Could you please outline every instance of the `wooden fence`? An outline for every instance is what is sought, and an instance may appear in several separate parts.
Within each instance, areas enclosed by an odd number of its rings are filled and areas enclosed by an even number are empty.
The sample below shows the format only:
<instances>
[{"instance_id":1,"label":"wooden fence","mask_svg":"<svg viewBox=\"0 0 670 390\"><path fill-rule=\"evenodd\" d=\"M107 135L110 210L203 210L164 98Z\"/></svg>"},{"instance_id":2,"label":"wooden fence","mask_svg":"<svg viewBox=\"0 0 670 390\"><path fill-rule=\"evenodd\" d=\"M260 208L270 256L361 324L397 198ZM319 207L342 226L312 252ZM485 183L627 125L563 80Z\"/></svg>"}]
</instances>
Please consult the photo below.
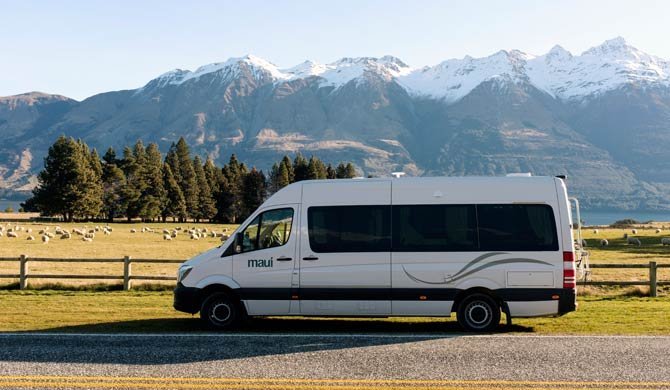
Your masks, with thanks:
<instances>
[{"instance_id":1,"label":"wooden fence","mask_svg":"<svg viewBox=\"0 0 670 390\"><path fill-rule=\"evenodd\" d=\"M123 280L123 290L131 290L133 280L161 281L176 281L176 276L132 275L132 263L176 264L183 263L185 260L159 259L133 259L129 256L115 259L75 259L53 258L29 258L23 254L18 258L0 258L0 262L19 262L19 274L0 274L0 279L19 279L20 289L27 289L27 279L68 279L91 280ZM65 274L34 274L28 272L28 262L91 263L124 263L123 275L87 275ZM578 285L609 286L649 286L651 296L656 298L659 286L670 285L670 281L658 281L656 271L660 268L670 268L670 264L659 264L655 261L651 261L647 264L590 264L591 269L649 269L649 280L631 281L578 281Z\"/></svg>"},{"instance_id":2,"label":"wooden fence","mask_svg":"<svg viewBox=\"0 0 670 390\"><path fill-rule=\"evenodd\" d=\"M136 263L171 264L177 264L182 263L186 260L158 259L132 259L129 255L123 258L109 259L80 259L58 258L30 258L22 254L19 258L0 258L0 262L19 262L19 274L0 274L0 279L5 278L19 279L19 283L20 289L26 289L28 279L67 279L90 280L123 280L123 289L127 291L131 289L133 280L164 281L176 281L176 276L136 275L132 275L132 264ZM123 275L88 275L66 274L36 274L28 272L28 263L35 262L70 263L123 263Z\"/></svg>"}]
</instances>

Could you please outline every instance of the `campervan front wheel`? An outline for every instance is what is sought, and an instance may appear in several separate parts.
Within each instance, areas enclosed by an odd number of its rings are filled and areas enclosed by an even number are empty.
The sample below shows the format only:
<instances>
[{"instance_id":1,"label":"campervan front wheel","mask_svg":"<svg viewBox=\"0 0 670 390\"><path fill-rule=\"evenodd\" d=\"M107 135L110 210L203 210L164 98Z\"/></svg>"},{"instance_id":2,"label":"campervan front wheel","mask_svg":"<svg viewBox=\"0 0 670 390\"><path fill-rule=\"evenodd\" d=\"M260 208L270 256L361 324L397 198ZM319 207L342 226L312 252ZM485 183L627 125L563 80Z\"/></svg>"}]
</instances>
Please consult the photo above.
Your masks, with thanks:
<instances>
[{"instance_id":1,"label":"campervan front wheel","mask_svg":"<svg viewBox=\"0 0 670 390\"><path fill-rule=\"evenodd\" d=\"M492 298L485 294L477 293L469 296L462 300L458 308L457 315L458 322L464 330L476 332L488 332L494 330L499 323L501 316L501 312L499 304Z\"/></svg>"},{"instance_id":2,"label":"campervan front wheel","mask_svg":"<svg viewBox=\"0 0 670 390\"><path fill-rule=\"evenodd\" d=\"M200 312L200 317L209 328L217 330L227 330L235 328L241 321L244 314L240 308L240 303L233 299L227 294L223 292L217 292L206 298L202 305Z\"/></svg>"}]
</instances>

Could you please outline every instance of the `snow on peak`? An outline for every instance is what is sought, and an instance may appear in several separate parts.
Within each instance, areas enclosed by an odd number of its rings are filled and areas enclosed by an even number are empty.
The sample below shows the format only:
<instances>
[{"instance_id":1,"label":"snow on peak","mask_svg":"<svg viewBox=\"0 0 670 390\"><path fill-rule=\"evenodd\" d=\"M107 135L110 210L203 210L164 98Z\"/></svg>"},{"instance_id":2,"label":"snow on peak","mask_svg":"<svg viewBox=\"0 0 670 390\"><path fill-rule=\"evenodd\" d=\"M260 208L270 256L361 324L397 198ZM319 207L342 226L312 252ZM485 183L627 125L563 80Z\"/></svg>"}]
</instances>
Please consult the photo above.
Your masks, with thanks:
<instances>
[{"instance_id":1,"label":"snow on peak","mask_svg":"<svg viewBox=\"0 0 670 390\"><path fill-rule=\"evenodd\" d=\"M517 83L529 83L557 98L568 100L581 99L615 89L630 83L660 83L670 86L670 62L645 53L631 46L620 36L587 50L580 55L574 55L557 45L544 55L536 56L516 50L502 50L486 57L478 58L467 56L461 59L450 59L433 66L412 68L396 57L387 55L379 58L371 57L346 57L328 64L306 61L293 67L282 69L262 58L250 55L203 66L194 71L176 69L159 76L144 87L182 84L206 75L212 75L223 80L230 80L243 74L260 81L278 83L316 76L320 85L338 88L352 81L363 82L373 77L396 82L414 96L442 99L448 102L457 101L486 80L500 80Z\"/></svg>"}]
</instances>

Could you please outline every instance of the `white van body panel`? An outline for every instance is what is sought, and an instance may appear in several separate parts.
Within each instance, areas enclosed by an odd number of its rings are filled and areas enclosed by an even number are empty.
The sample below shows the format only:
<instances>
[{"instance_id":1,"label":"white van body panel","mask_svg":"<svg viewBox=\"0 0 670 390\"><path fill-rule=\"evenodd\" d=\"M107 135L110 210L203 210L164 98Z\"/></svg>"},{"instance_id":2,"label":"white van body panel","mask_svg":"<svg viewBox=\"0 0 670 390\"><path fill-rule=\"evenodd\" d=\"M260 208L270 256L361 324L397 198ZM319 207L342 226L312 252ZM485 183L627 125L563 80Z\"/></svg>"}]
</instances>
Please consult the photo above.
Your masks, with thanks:
<instances>
[{"instance_id":1,"label":"white van body panel","mask_svg":"<svg viewBox=\"0 0 670 390\"><path fill-rule=\"evenodd\" d=\"M573 252L572 224L565 183L561 179L550 177L439 177L434 178L366 179L304 181L289 185L270 197L233 233L242 232L258 216L267 211L289 208L294 211L290 236L284 245L223 256L224 252L232 253L234 235L222 246L195 257L184 264L194 267L181 283L186 288L202 288L219 283L238 292L249 315L450 316L459 298L472 289L488 291L497 296L513 317L540 316L562 314L558 299L563 292L563 252ZM385 206L392 210L400 206L435 205L495 205L528 204L549 206L553 212L558 243L557 251L502 251L403 252L392 249L384 252L340 252L318 253L310 246L309 207ZM272 266L255 267L255 259Z\"/></svg>"}]
</instances>

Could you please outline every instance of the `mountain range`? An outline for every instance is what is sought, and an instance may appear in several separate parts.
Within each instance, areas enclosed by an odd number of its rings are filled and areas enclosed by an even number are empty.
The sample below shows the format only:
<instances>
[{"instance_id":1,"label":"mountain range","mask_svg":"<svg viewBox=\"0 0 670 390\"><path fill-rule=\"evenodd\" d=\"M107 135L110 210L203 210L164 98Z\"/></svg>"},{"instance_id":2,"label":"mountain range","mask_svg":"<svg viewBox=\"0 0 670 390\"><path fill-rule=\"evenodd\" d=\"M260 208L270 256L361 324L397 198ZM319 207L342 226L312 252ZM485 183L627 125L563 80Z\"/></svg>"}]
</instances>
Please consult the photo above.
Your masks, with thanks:
<instances>
[{"instance_id":1,"label":"mountain range","mask_svg":"<svg viewBox=\"0 0 670 390\"><path fill-rule=\"evenodd\" d=\"M199 155L208 155L222 164L234 152L241 160L265 170L283 155L299 152L333 162L353 161L363 175L388 175L395 170L414 175L498 175L526 171L539 175L568 175L568 188L589 209L670 210L670 70L670 61L634 49L622 38L615 38L575 56L558 45L539 57L516 50L498 52L483 58L450 59L433 66L411 67L393 56L344 58L327 65L309 61L284 69L252 55L203 66L194 71L177 69L156 77L141 88L103 93L78 101L61 96L35 92L0 98L0 190L7 195L29 191L36 183L35 175L49 146L61 134L80 138L98 149L131 145L138 139L158 143L163 152L182 135Z\"/></svg>"}]
</instances>

